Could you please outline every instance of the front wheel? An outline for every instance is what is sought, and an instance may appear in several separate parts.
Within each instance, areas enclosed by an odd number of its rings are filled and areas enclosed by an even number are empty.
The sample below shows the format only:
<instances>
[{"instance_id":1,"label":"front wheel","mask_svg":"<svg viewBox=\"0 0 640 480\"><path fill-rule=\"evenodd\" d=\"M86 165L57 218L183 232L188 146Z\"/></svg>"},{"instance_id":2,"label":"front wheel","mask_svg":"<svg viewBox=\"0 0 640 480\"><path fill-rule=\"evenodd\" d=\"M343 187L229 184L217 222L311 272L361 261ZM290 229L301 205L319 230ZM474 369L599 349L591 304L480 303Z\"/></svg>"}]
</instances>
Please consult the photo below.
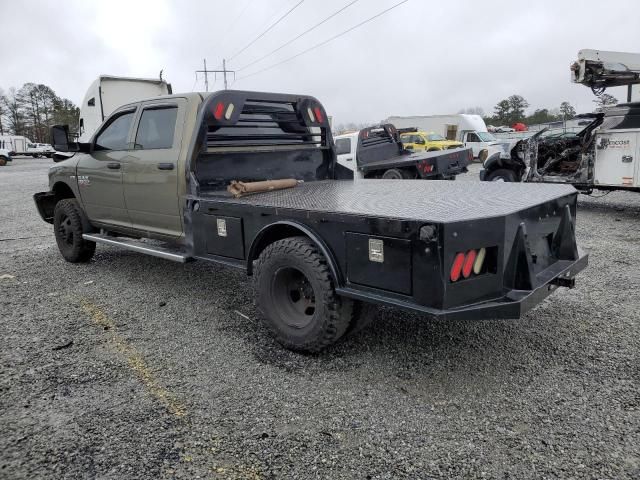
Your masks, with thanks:
<instances>
[{"instance_id":1,"label":"front wheel","mask_svg":"<svg viewBox=\"0 0 640 480\"><path fill-rule=\"evenodd\" d=\"M353 301L339 296L335 292L333 279L325 257L311 240L305 237L290 237L275 242L266 247L260 255L257 263L255 284L257 297L257 305L267 326L277 341L286 348L296 351L312 353L319 352L342 337L349 326L352 317Z\"/></svg>"},{"instance_id":2,"label":"front wheel","mask_svg":"<svg viewBox=\"0 0 640 480\"><path fill-rule=\"evenodd\" d=\"M57 244L60 251L65 260L73 263L88 262L94 254L96 246L95 242L87 241L82 238L83 233L90 233L91 228L78 203L75 199L63 199L56 204L54 211L54 230Z\"/></svg>"},{"instance_id":3,"label":"front wheel","mask_svg":"<svg viewBox=\"0 0 640 480\"><path fill-rule=\"evenodd\" d=\"M486 177L486 181L505 182L517 182L516 174L512 170L506 169L496 169L489 173Z\"/></svg>"},{"instance_id":4,"label":"front wheel","mask_svg":"<svg viewBox=\"0 0 640 480\"><path fill-rule=\"evenodd\" d=\"M6 166L8 161L8 159L6 157L2 156L0 156L0 166Z\"/></svg>"}]
</instances>

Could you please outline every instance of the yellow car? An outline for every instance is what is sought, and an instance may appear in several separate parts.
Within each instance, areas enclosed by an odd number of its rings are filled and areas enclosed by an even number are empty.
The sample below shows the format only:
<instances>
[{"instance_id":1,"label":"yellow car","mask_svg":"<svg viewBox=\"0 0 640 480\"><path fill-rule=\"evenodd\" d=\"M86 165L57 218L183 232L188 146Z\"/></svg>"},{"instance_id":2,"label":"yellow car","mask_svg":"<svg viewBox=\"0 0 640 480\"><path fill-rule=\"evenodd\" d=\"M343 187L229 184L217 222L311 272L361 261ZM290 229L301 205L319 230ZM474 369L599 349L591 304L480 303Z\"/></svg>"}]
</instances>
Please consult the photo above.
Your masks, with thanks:
<instances>
[{"instance_id":1,"label":"yellow car","mask_svg":"<svg viewBox=\"0 0 640 480\"><path fill-rule=\"evenodd\" d=\"M416 131L401 134L400 139L405 149L412 149L416 151L423 150L429 151L450 149L462 147L463 143L457 141L449 140L438 134L433 132Z\"/></svg>"}]
</instances>

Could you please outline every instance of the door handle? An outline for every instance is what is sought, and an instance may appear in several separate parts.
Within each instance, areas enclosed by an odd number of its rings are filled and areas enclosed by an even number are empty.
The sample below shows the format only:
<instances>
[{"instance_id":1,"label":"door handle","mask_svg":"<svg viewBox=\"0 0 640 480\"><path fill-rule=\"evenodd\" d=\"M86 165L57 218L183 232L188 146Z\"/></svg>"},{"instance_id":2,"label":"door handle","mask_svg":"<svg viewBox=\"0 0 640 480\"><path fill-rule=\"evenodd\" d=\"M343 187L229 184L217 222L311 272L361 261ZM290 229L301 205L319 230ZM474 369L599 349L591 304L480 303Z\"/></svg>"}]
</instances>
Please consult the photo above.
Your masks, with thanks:
<instances>
[{"instance_id":1,"label":"door handle","mask_svg":"<svg viewBox=\"0 0 640 480\"><path fill-rule=\"evenodd\" d=\"M121 164L118 162L110 162L107 164L107 168L116 170L121 168Z\"/></svg>"},{"instance_id":2,"label":"door handle","mask_svg":"<svg viewBox=\"0 0 640 480\"><path fill-rule=\"evenodd\" d=\"M354 159L352 158L346 158L345 161L351 161Z\"/></svg>"},{"instance_id":3,"label":"door handle","mask_svg":"<svg viewBox=\"0 0 640 480\"><path fill-rule=\"evenodd\" d=\"M174 168L174 164L172 163L158 163L157 168L160 170L173 170Z\"/></svg>"},{"instance_id":4,"label":"door handle","mask_svg":"<svg viewBox=\"0 0 640 480\"><path fill-rule=\"evenodd\" d=\"M633 161L633 157L629 155L626 155L622 156L622 162L625 163L631 163Z\"/></svg>"}]
</instances>

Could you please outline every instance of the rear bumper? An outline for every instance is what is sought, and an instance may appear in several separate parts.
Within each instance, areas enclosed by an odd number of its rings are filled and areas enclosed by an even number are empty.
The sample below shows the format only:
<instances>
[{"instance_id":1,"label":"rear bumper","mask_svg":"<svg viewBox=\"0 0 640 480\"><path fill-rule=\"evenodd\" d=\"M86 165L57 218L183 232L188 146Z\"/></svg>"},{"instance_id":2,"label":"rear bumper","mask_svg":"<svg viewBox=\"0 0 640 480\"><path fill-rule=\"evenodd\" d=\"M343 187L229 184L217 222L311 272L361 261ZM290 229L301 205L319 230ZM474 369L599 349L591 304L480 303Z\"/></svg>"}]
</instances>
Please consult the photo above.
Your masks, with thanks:
<instances>
[{"instance_id":1,"label":"rear bumper","mask_svg":"<svg viewBox=\"0 0 640 480\"><path fill-rule=\"evenodd\" d=\"M413 302L348 288L336 288L338 294L351 298L400 308L405 310L423 313L433 318L447 320L517 319L540 303L560 286L573 287L576 275L588 266L588 254L580 253L579 259L574 261L564 260L559 260L537 276L538 286L532 290L512 290L499 299L443 310L433 308L417 304Z\"/></svg>"}]
</instances>

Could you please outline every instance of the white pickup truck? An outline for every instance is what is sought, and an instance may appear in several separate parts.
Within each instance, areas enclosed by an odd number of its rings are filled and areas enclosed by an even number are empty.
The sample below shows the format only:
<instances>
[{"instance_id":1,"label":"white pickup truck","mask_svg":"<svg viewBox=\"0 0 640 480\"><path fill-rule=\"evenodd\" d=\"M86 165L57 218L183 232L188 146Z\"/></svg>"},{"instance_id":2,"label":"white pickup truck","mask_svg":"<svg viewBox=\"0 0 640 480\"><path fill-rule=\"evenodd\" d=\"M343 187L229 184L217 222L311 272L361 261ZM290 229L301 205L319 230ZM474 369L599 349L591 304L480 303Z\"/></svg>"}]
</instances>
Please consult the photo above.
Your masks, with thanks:
<instances>
[{"instance_id":1,"label":"white pickup truck","mask_svg":"<svg viewBox=\"0 0 640 480\"><path fill-rule=\"evenodd\" d=\"M6 166L8 162L12 160L12 159L8 150L0 148L0 166Z\"/></svg>"}]
</instances>

